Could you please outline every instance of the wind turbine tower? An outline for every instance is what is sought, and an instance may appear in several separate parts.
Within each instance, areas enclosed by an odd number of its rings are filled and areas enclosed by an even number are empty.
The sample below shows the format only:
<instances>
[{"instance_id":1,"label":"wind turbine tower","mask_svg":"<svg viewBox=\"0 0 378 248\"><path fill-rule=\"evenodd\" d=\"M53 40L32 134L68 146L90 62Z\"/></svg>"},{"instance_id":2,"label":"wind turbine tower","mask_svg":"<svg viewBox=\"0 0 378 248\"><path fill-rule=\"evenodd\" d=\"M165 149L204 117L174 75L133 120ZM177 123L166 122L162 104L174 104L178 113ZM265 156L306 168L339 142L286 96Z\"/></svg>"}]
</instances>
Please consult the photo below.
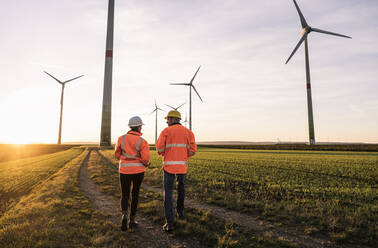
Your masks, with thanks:
<instances>
[{"instance_id":1,"label":"wind turbine tower","mask_svg":"<svg viewBox=\"0 0 378 248\"><path fill-rule=\"evenodd\" d=\"M112 92L112 75L113 53L113 45L114 23L114 0L109 0L108 9L107 32L106 44L105 63L104 83L103 94L102 117L101 129L100 140L100 146L111 146L111 114Z\"/></svg>"},{"instance_id":2,"label":"wind turbine tower","mask_svg":"<svg viewBox=\"0 0 378 248\"><path fill-rule=\"evenodd\" d=\"M204 102L203 101L196 89L194 85L193 86L193 82L197 74L201 67L202 66L199 66L193 77L190 81L189 83L171 83L171 85L184 85L189 86L189 129L192 130L192 88L198 96L202 102Z\"/></svg>"},{"instance_id":3,"label":"wind turbine tower","mask_svg":"<svg viewBox=\"0 0 378 248\"><path fill-rule=\"evenodd\" d=\"M158 110L164 111L164 110L158 107L155 99L155 109L149 114L151 114L155 112L155 145L157 141L157 114Z\"/></svg>"},{"instance_id":4,"label":"wind turbine tower","mask_svg":"<svg viewBox=\"0 0 378 248\"><path fill-rule=\"evenodd\" d=\"M61 95L60 106L61 104L60 113L59 131L58 138L58 143L56 144L61 144L61 138L62 122L63 104L64 92L65 84L69 82L79 78L83 76L85 75L82 75L68 80L63 82L59 80L47 72L45 70L44 72L55 80L62 85Z\"/></svg>"},{"instance_id":5,"label":"wind turbine tower","mask_svg":"<svg viewBox=\"0 0 378 248\"><path fill-rule=\"evenodd\" d=\"M296 1L294 0L293 1L299 15L302 28L302 33L301 31L302 36L298 43L287 60L285 64L287 64L292 57L303 42L305 43L305 59L306 77L307 99L308 114L309 136L309 144L315 144L315 138L313 118L312 98L311 93L310 67L309 64L308 42L307 38L308 34L312 32L316 32L331 35L347 38L351 38L351 37L331 32L315 28L310 27L307 23Z\"/></svg>"}]
</instances>

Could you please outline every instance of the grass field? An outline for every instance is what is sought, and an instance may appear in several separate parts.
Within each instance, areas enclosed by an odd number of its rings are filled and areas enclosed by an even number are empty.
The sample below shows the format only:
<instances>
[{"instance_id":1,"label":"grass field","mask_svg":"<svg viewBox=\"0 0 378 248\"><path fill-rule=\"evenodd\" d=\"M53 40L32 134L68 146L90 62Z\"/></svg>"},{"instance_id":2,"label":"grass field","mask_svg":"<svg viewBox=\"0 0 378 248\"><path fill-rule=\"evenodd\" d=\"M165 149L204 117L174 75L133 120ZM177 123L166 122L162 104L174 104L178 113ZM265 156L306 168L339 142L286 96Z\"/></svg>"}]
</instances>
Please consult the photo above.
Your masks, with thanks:
<instances>
[{"instance_id":1,"label":"grass field","mask_svg":"<svg viewBox=\"0 0 378 248\"><path fill-rule=\"evenodd\" d=\"M235 149L239 149L270 150L297 150L320 151L354 151L358 152L361 151L374 152L378 152L378 144L371 144L365 143L357 144L344 144L340 143L330 144L321 144L317 143L316 145L310 145L303 143L304 144L294 143L289 143L267 144L212 144L202 144L198 147L215 148Z\"/></svg>"},{"instance_id":2,"label":"grass field","mask_svg":"<svg viewBox=\"0 0 378 248\"><path fill-rule=\"evenodd\" d=\"M259 150L209 148L201 147L198 152L190 161L186 187L188 198L200 202L208 203L244 213L269 223L274 227L294 227L312 236L325 236L339 244L365 245L371 247L377 247L378 199L378 152L358 152ZM138 247L135 240L126 238L117 225L108 221L91 203L79 189L79 170L85 156L84 147L75 147L67 150L0 163L0 247L54 247L62 245L69 246L94 247L115 246ZM209 212L186 208L186 219L178 222L178 228L172 236L186 238L196 237L209 247L291 247L290 243L267 236L263 233L248 233L241 227L227 220L218 219ZM117 202L120 193L117 173L93 151L88 166L89 178L98 185L103 193L113 196ZM139 212L160 226L164 221L162 194L141 190ZM151 154L152 164L147 170L143 183L162 188L161 158L152 149ZM105 150L101 152L116 165L112 150Z\"/></svg>"},{"instance_id":3,"label":"grass field","mask_svg":"<svg viewBox=\"0 0 378 248\"><path fill-rule=\"evenodd\" d=\"M172 235L176 237L181 237L190 239L194 238L201 241L201 244L207 247L296 247L282 240L276 239L268 235L260 233L246 232L231 221L227 220L220 220L215 217L208 211L200 211L186 207L186 215L185 220L176 220L177 227ZM120 192L119 174L114 169L104 163L104 161L98 156L96 152L92 152L91 158L89 162L88 169L91 178L100 188L102 192L114 196L119 202ZM163 199L163 195L141 189L138 212L148 217L153 222L157 223L159 227L165 222Z\"/></svg>"},{"instance_id":4,"label":"grass field","mask_svg":"<svg viewBox=\"0 0 378 248\"><path fill-rule=\"evenodd\" d=\"M0 144L0 163L3 162L18 159L26 158L45 154L53 153L69 149L76 146L78 145L66 145L44 144L36 144L20 145L4 144Z\"/></svg>"},{"instance_id":5,"label":"grass field","mask_svg":"<svg viewBox=\"0 0 378 248\"><path fill-rule=\"evenodd\" d=\"M378 152L343 152L321 151L290 151L246 150L202 148L190 161L187 183L187 196L193 199L226 207L235 210L247 213L272 222L279 226L286 225L300 227L307 233L311 235L326 235L336 242L355 242L368 245L377 245L378 201L377 197L378 175ZM152 165L146 174L145 181L151 185L162 187L162 181L161 158L152 151ZM113 151L109 150L104 153L115 163L113 156Z\"/></svg>"},{"instance_id":6,"label":"grass field","mask_svg":"<svg viewBox=\"0 0 378 248\"><path fill-rule=\"evenodd\" d=\"M17 204L0 217L0 247L135 247L134 241L126 239L121 231L103 215L96 210L86 196L80 191L79 184L79 169L85 157L86 153L84 152L71 161L67 163L58 170L47 180L43 181L31 190L28 195L23 196Z\"/></svg>"},{"instance_id":7,"label":"grass field","mask_svg":"<svg viewBox=\"0 0 378 248\"><path fill-rule=\"evenodd\" d=\"M22 196L27 195L32 190L34 186L39 184L55 173L68 162L79 155L83 150L83 148L73 148L68 150L43 155L0 163L0 213L4 212Z\"/></svg>"},{"instance_id":8,"label":"grass field","mask_svg":"<svg viewBox=\"0 0 378 248\"><path fill-rule=\"evenodd\" d=\"M51 165L61 165L45 180L39 180L30 190L21 192L13 206L0 216L0 247L140 247L138 242L130 236L120 231L119 226L111 222L93 206L90 200L81 191L79 185L79 170L87 153L80 149L76 148L68 151L56 153L54 157L49 155L40 156L40 163L34 159L28 159L13 161L19 170L32 167L41 169L44 161ZM207 212L198 211L188 208L186 220L178 222L178 230L171 236L181 238L199 238L205 247L293 247L286 242L278 240L263 234L245 233L231 222L219 220ZM93 151L88 164L88 171L91 179L99 186L101 191L114 197L117 202L119 198L119 187L118 174L98 157ZM152 222L156 222L158 230L164 221L162 195L142 190L139 212L145 216ZM62 162L62 154L76 156L71 160ZM26 182L25 178L13 176L13 180L19 183ZM23 170L25 175L33 176L36 171L30 170ZM3 171L12 172L12 166L3 167ZM20 161L27 162L34 162L34 166L30 166L26 163L15 163Z\"/></svg>"}]
</instances>

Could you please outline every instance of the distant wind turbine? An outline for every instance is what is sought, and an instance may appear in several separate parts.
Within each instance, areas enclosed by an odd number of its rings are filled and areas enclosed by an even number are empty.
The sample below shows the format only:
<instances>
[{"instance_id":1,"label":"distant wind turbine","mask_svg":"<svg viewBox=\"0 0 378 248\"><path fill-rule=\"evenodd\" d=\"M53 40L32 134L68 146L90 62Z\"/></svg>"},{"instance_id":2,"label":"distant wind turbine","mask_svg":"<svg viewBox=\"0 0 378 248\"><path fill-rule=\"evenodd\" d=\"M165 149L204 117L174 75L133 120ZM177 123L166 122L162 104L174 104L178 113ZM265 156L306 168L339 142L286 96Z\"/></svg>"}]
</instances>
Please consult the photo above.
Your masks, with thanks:
<instances>
[{"instance_id":1,"label":"distant wind turbine","mask_svg":"<svg viewBox=\"0 0 378 248\"><path fill-rule=\"evenodd\" d=\"M181 123L185 124L185 127L187 127L188 120L187 119L187 114L185 117L185 120Z\"/></svg>"},{"instance_id":2,"label":"distant wind turbine","mask_svg":"<svg viewBox=\"0 0 378 248\"><path fill-rule=\"evenodd\" d=\"M173 110L177 110L185 104L185 103L181 104L180 106L176 107L170 106L172 105L164 104L167 106L173 109Z\"/></svg>"},{"instance_id":3,"label":"distant wind turbine","mask_svg":"<svg viewBox=\"0 0 378 248\"><path fill-rule=\"evenodd\" d=\"M153 114L155 111L155 145L157 141L157 114L158 110L164 111L164 110L158 107L155 99L155 109L149 114Z\"/></svg>"},{"instance_id":4,"label":"distant wind turbine","mask_svg":"<svg viewBox=\"0 0 378 248\"><path fill-rule=\"evenodd\" d=\"M58 144L61 144L61 138L62 120L63 104L64 90L65 84L69 82L79 78L85 75L81 75L77 77L73 78L63 82L59 80L47 72L45 70L44 72L55 80L62 85L61 97L60 104L61 104L60 113L59 131L58 140Z\"/></svg>"},{"instance_id":5,"label":"distant wind turbine","mask_svg":"<svg viewBox=\"0 0 378 248\"><path fill-rule=\"evenodd\" d=\"M307 23L296 1L294 0L293 1L299 15L302 28L302 33L301 31L302 36L298 43L290 55L285 64L287 64L292 57L303 42L305 43L305 56L306 72L306 76L307 100L308 114L309 134L309 140L310 144L315 144L315 138L313 118L312 100L311 91L310 69L309 65L308 42L307 37L309 33L313 31L316 32L331 35L347 38L351 38L351 37L331 32L315 28L310 27Z\"/></svg>"},{"instance_id":6,"label":"distant wind turbine","mask_svg":"<svg viewBox=\"0 0 378 248\"><path fill-rule=\"evenodd\" d=\"M204 102L203 101L196 89L194 85L193 86L193 82L197 74L201 67L202 66L199 66L193 77L190 81L189 83L171 83L171 85L184 85L189 86L189 129L192 130L192 92L191 94L192 87L196 93L202 102Z\"/></svg>"}]
</instances>

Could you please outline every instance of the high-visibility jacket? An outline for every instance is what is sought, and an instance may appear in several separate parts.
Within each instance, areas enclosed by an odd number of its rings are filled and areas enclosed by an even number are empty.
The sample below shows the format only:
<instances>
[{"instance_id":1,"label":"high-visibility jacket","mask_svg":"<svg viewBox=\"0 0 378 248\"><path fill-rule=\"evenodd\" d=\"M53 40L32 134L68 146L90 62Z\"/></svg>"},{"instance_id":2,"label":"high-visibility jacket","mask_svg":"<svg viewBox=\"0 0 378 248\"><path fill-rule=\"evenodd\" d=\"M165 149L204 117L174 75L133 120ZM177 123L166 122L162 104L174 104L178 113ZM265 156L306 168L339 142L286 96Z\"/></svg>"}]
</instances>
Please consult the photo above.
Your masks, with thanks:
<instances>
[{"instance_id":1,"label":"high-visibility jacket","mask_svg":"<svg viewBox=\"0 0 378 248\"><path fill-rule=\"evenodd\" d=\"M134 131L130 131L124 135L119 137L117 144L115 148L115 157L120 159L119 164L119 173L126 174L136 174L140 173L145 172L146 166L150 165L149 157L150 155L148 142L141 137L141 133Z\"/></svg>"},{"instance_id":2,"label":"high-visibility jacket","mask_svg":"<svg viewBox=\"0 0 378 248\"><path fill-rule=\"evenodd\" d=\"M197 146L195 142L195 138L193 132L188 129L180 124L178 123L170 126L164 129L161 133L156 143L156 148L159 155L164 155L163 164L163 169L169 173L174 174L186 174L188 165L188 158L194 154L197 150Z\"/></svg>"}]
</instances>

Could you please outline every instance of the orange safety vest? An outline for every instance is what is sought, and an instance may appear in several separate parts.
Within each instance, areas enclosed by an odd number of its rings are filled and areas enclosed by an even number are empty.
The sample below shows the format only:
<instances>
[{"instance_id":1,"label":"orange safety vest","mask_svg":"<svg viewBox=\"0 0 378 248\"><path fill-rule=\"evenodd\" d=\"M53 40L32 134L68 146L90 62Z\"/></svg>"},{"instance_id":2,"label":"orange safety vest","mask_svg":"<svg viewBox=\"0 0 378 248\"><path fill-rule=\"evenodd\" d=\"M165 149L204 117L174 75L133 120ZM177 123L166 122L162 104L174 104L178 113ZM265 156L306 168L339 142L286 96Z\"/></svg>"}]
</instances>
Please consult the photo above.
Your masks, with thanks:
<instances>
[{"instance_id":1,"label":"orange safety vest","mask_svg":"<svg viewBox=\"0 0 378 248\"><path fill-rule=\"evenodd\" d=\"M164 129L157 140L156 147L158 154L164 156L163 163L163 169L169 173L174 174L186 174L188 165L188 158L191 156L188 151L195 153L197 149L193 132L188 129L180 124L174 124Z\"/></svg>"},{"instance_id":2,"label":"orange safety vest","mask_svg":"<svg viewBox=\"0 0 378 248\"><path fill-rule=\"evenodd\" d=\"M140 173L145 172L147 163L149 165L149 146L148 142L141 137L141 133L134 131L129 131L127 134L119 137L118 140L115 152L115 156L120 159L119 164L119 173L126 174L136 174Z\"/></svg>"}]
</instances>

